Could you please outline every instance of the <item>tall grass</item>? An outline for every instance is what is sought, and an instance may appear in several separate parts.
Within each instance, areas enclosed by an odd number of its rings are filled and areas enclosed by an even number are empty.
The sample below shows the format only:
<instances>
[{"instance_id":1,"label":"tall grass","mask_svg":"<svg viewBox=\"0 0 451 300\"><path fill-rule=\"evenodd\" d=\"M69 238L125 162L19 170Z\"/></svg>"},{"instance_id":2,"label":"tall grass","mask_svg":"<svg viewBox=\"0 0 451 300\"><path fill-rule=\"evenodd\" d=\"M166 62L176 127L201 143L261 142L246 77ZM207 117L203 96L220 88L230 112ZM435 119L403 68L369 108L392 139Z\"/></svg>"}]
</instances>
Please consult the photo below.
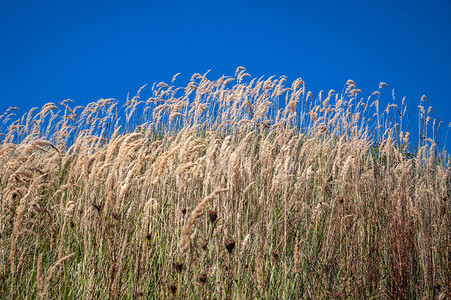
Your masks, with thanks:
<instances>
[{"instance_id":1,"label":"tall grass","mask_svg":"<svg viewBox=\"0 0 451 300\"><path fill-rule=\"evenodd\" d=\"M437 149L436 133L439 125L421 103L418 141L414 152L405 123L405 103L392 103L385 109L379 107L385 83L368 98L361 98L361 92L350 79L341 93L333 91L315 96L306 90L303 80L297 79L288 87L285 78L252 79L241 66L233 77L222 77L211 82L205 75L195 74L185 88L163 83L152 86L152 97L142 101L140 92L121 108L115 99L103 99L83 107L74 107L69 99L57 104L50 103L19 116L15 107L1 115L0 174L1 205L0 210L0 299L169 299L292 299L301 298L418 299L423 297L445 299L450 294L450 214L451 174L447 152Z\"/></svg>"}]
</instances>

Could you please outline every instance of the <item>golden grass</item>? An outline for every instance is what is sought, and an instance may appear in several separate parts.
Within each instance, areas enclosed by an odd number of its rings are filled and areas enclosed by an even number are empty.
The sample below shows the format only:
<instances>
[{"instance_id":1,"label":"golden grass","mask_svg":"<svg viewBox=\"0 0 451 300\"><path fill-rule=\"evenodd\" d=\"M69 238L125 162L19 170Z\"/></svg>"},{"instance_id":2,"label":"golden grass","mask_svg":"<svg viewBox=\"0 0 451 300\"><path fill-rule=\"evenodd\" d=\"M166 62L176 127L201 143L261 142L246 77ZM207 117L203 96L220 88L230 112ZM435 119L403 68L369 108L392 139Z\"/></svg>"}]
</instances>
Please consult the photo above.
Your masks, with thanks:
<instances>
[{"instance_id":1,"label":"golden grass","mask_svg":"<svg viewBox=\"0 0 451 300\"><path fill-rule=\"evenodd\" d=\"M440 124L432 119L432 109L420 108L418 147L412 150L405 122L405 104L391 103L385 110L379 109L385 83L367 99L361 97L354 81L349 80L341 94L331 90L325 97L307 92L301 78L288 87L285 78L254 79L240 66L233 78L223 77L213 81L195 73L186 87L177 87L163 83L153 85L150 99L141 100L140 93L125 103L123 117L116 99L103 99L83 107L71 107L71 100L46 104L41 110L33 109L21 116L16 116L17 108L11 108L1 116L0 173L1 202L0 213L0 298L5 299L168 299L240 299L353 298L391 299L446 298L450 294L449 207L451 177L448 154L437 149L436 133Z\"/></svg>"}]
</instances>

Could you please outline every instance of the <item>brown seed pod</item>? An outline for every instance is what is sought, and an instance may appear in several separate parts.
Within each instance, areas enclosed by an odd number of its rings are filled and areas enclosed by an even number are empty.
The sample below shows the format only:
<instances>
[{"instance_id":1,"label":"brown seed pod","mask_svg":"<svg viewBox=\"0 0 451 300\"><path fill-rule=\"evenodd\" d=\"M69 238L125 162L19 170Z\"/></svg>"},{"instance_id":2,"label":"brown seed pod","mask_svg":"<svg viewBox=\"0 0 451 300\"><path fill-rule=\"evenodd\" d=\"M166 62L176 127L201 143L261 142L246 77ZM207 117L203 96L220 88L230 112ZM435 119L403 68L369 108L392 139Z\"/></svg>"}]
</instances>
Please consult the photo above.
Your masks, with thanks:
<instances>
[{"instance_id":1,"label":"brown seed pod","mask_svg":"<svg viewBox=\"0 0 451 300\"><path fill-rule=\"evenodd\" d=\"M201 242L201 247L203 250L207 250L208 246L208 241L207 239L203 239L202 244Z\"/></svg>"},{"instance_id":2,"label":"brown seed pod","mask_svg":"<svg viewBox=\"0 0 451 300\"><path fill-rule=\"evenodd\" d=\"M175 295L177 291L177 286L173 284L171 284L170 287L169 287L172 294Z\"/></svg>"},{"instance_id":3,"label":"brown seed pod","mask_svg":"<svg viewBox=\"0 0 451 300\"><path fill-rule=\"evenodd\" d=\"M439 281L435 281L433 286L434 286L435 289L440 290L441 286L441 283Z\"/></svg>"},{"instance_id":4,"label":"brown seed pod","mask_svg":"<svg viewBox=\"0 0 451 300\"><path fill-rule=\"evenodd\" d=\"M234 251L235 245L235 241L233 239L229 238L225 240L224 239L224 244L226 248L229 253L232 253L233 249Z\"/></svg>"},{"instance_id":5,"label":"brown seed pod","mask_svg":"<svg viewBox=\"0 0 451 300\"><path fill-rule=\"evenodd\" d=\"M181 208L181 213L182 211L183 216L185 216L187 212L186 208Z\"/></svg>"},{"instance_id":6,"label":"brown seed pod","mask_svg":"<svg viewBox=\"0 0 451 300\"><path fill-rule=\"evenodd\" d=\"M208 277L206 273L203 273L199 275L198 278L199 282L203 284L205 284L207 281Z\"/></svg>"},{"instance_id":7,"label":"brown seed pod","mask_svg":"<svg viewBox=\"0 0 451 300\"><path fill-rule=\"evenodd\" d=\"M150 241L152 236L150 232L149 231L146 235L146 239Z\"/></svg>"},{"instance_id":8,"label":"brown seed pod","mask_svg":"<svg viewBox=\"0 0 451 300\"><path fill-rule=\"evenodd\" d=\"M214 223L217 219L217 212L213 210L211 210L208 212L209 218L211 223Z\"/></svg>"},{"instance_id":9,"label":"brown seed pod","mask_svg":"<svg viewBox=\"0 0 451 300\"><path fill-rule=\"evenodd\" d=\"M178 273L182 273L180 272L182 271L184 266L182 262L174 262L174 264L173 264L175 269Z\"/></svg>"}]
</instances>

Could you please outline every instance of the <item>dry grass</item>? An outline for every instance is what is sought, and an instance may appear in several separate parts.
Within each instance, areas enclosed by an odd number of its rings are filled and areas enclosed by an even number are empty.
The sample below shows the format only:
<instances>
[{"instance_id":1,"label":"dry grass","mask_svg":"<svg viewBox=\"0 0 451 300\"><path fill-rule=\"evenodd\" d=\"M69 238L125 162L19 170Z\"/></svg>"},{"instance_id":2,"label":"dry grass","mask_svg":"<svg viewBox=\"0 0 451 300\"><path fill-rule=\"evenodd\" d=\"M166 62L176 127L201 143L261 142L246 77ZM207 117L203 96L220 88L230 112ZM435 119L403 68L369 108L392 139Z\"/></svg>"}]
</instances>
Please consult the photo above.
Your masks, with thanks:
<instances>
[{"instance_id":1,"label":"dry grass","mask_svg":"<svg viewBox=\"0 0 451 300\"><path fill-rule=\"evenodd\" d=\"M451 182L449 159L445 151L438 151L435 138L438 126L422 98L419 117L419 143L415 151L411 150L405 123L405 102L399 107L393 103L383 111L379 106L383 92L388 86L384 83L367 99L362 99L355 83L350 80L341 94L331 90L326 97L307 92L301 78L287 88L285 78L253 79L240 67L234 77L209 81L205 75L195 74L187 86L179 88L162 83L152 86L152 97L142 101L139 94L125 103L123 120L116 100L102 99L85 107L73 107L70 99L58 104L48 103L41 110L33 109L19 117L14 107L1 115L0 174L1 205L0 210L0 299L66 299L202 299L245 299L348 298L397 299L446 298L450 292L450 225L449 202Z\"/></svg>"}]
</instances>

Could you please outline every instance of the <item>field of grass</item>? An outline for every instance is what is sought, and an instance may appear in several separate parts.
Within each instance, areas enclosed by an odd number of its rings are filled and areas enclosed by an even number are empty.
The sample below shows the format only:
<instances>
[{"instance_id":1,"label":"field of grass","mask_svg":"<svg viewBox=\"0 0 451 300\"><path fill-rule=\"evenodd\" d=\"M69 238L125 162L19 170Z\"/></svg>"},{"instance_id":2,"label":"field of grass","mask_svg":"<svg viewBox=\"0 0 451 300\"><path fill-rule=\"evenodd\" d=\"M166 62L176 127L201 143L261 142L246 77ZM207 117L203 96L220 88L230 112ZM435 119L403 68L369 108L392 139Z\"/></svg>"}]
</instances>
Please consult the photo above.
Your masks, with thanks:
<instances>
[{"instance_id":1,"label":"field of grass","mask_svg":"<svg viewBox=\"0 0 451 300\"><path fill-rule=\"evenodd\" d=\"M405 103L392 102L387 108L379 108L381 96L392 93L384 82L370 97L363 97L351 79L342 91L311 95L300 78L287 87L285 78L252 79L242 67L232 77L223 77L212 81L196 73L185 88L163 83L152 86L152 97L142 100L138 94L121 107L115 99L102 99L85 107L74 107L70 99L22 114L13 107L0 117L0 192L0 299L370 299L446 299L450 293L450 213L451 173L448 153L437 148L436 134L439 123L432 119L424 97L419 105L419 134L416 145L410 142L405 123Z\"/></svg>"}]
</instances>

